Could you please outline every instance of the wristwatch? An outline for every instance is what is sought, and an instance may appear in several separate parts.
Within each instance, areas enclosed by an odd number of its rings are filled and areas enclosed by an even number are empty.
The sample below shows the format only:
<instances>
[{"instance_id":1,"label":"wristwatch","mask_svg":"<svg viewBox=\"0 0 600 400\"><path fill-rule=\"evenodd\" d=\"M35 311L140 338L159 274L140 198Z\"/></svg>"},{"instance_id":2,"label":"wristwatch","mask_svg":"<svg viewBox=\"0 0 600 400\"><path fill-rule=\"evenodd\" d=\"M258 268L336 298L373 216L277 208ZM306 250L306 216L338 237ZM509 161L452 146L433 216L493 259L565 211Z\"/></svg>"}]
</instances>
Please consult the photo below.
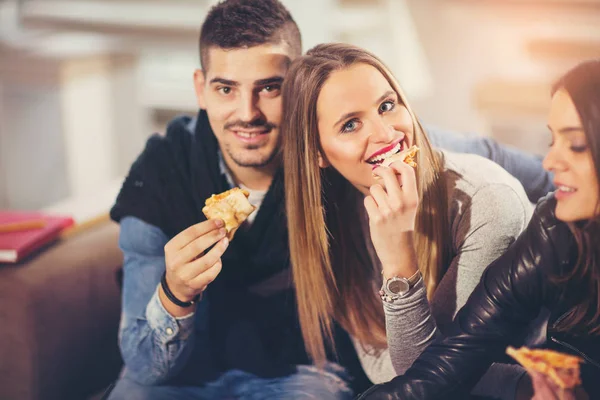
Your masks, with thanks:
<instances>
[{"instance_id":1,"label":"wristwatch","mask_svg":"<svg viewBox=\"0 0 600 400\"><path fill-rule=\"evenodd\" d=\"M405 297L410 290L419 280L421 276L420 270L408 278L398 277L393 277L388 279L384 281L379 293L383 301L390 303L400 298Z\"/></svg>"}]
</instances>

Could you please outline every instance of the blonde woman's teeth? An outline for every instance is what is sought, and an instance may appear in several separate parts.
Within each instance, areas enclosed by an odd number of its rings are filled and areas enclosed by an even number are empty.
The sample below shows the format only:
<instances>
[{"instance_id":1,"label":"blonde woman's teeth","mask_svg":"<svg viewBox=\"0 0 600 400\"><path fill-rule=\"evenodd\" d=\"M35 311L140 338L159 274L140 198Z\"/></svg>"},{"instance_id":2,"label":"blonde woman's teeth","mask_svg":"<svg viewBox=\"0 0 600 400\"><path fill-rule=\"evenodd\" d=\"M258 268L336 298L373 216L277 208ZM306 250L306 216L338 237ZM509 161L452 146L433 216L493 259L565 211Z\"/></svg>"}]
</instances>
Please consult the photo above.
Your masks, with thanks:
<instances>
[{"instance_id":1,"label":"blonde woman's teeth","mask_svg":"<svg viewBox=\"0 0 600 400\"><path fill-rule=\"evenodd\" d=\"M366 162L370 163L378 163L395 154L401 150L402 145L400 142L390 150L387 152L371 158Z\"/></svg>"}]
</instances>

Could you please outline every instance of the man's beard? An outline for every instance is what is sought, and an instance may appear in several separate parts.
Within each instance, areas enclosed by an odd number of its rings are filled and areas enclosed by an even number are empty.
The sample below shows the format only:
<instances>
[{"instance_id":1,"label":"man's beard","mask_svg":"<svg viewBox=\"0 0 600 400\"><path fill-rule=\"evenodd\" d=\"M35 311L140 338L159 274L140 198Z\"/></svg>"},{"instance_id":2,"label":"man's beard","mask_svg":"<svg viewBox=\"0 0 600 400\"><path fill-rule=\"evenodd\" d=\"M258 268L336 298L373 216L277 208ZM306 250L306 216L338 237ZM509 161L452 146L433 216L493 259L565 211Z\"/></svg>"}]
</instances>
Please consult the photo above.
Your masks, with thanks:
<instances>
[{"instance_id":1,"label":"man's beard","mask_svg":"<svg viewBox=\"0 0 600 400\"><path fill-rule=\"evenodd\" d=\"M241 167L247 167L260 168L268 165L278 156L279 152L280 139L278 142L274 149L269 153L257 159L255 157L260 155L258 154L250 159L250 160L233 151L229 146L225 146L225 150L228 154L232 161ZM250 122L241 121L239 120L225 124L224 129L227 131L234 131L237 129L257 129L262 131L269 132L277 128L277 126L263 118L258 118ZM244 150L259 150L263 145L249 145L244 148Z\"/></svg>"},{"instance_id":2,"label":"man's beard","mask_svg":"<svg viewBox=\"0 0 600 400\"><path fill-rule=\"evenodd\" d=\"M239 167L248 167L259 168L268 166L279 154L277 147L269 154L257 159L254 157L250 160L237 154L228 147L225 150L228 154L232 161L236 163ZM246 150L251 150L251 148L246 148Z\"/></svg>"}]
</instances>

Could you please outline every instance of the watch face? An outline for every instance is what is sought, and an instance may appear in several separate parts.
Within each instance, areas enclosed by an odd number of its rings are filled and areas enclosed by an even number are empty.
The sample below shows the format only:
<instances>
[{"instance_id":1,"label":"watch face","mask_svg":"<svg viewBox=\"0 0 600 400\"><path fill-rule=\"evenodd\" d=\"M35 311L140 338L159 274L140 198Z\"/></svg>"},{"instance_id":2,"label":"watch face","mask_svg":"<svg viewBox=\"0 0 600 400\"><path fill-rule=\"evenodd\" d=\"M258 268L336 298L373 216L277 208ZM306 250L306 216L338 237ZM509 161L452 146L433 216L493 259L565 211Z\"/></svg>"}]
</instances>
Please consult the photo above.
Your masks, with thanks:
<instances>
[{"instance_id":1,"label":"watch face","mask_svg":"<svg viewBox=\"0 0 600 400\"><path fill-rule=\"evenodd\" d=\"M399 294L406 293L409 289L410 288L408 283L405 279L401 279L397 278L395 279L391 279L388 283L387 287L389 292L396 295Z\"/></svg>"}]
</instances>

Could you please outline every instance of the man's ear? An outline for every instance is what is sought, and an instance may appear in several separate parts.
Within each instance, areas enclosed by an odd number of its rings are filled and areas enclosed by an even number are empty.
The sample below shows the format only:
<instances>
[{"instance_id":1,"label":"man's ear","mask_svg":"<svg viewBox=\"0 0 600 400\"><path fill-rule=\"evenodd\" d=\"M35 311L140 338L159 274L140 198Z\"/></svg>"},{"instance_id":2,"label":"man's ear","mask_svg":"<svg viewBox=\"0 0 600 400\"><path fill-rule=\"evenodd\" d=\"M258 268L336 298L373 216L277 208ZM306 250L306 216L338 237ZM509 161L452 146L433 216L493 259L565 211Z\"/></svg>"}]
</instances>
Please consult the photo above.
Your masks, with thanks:
<instances>
[{"instance_id":1,"label":"man's ear","mask_svg":"<svg viewBox=\"0 0 600 400\"><path fill-rule=\"evenodd\" d=\"M198 106L202 109L206 109L205 94L205 75L204 71L200 69L195 69L193 78L194 80L194 85L196 96Z\"/></svg>"},{"instance_id":2,"label":"man's ear","mask_svg":"<svg viewBox=\"0 0 600 400\"><path fill-rule=\"evenodd\" d=\"M318 164L320 168L326 168L330 166L330 164L328 160L323 156L321 151L318 151Z\"/></svg>"}]
</instances>

